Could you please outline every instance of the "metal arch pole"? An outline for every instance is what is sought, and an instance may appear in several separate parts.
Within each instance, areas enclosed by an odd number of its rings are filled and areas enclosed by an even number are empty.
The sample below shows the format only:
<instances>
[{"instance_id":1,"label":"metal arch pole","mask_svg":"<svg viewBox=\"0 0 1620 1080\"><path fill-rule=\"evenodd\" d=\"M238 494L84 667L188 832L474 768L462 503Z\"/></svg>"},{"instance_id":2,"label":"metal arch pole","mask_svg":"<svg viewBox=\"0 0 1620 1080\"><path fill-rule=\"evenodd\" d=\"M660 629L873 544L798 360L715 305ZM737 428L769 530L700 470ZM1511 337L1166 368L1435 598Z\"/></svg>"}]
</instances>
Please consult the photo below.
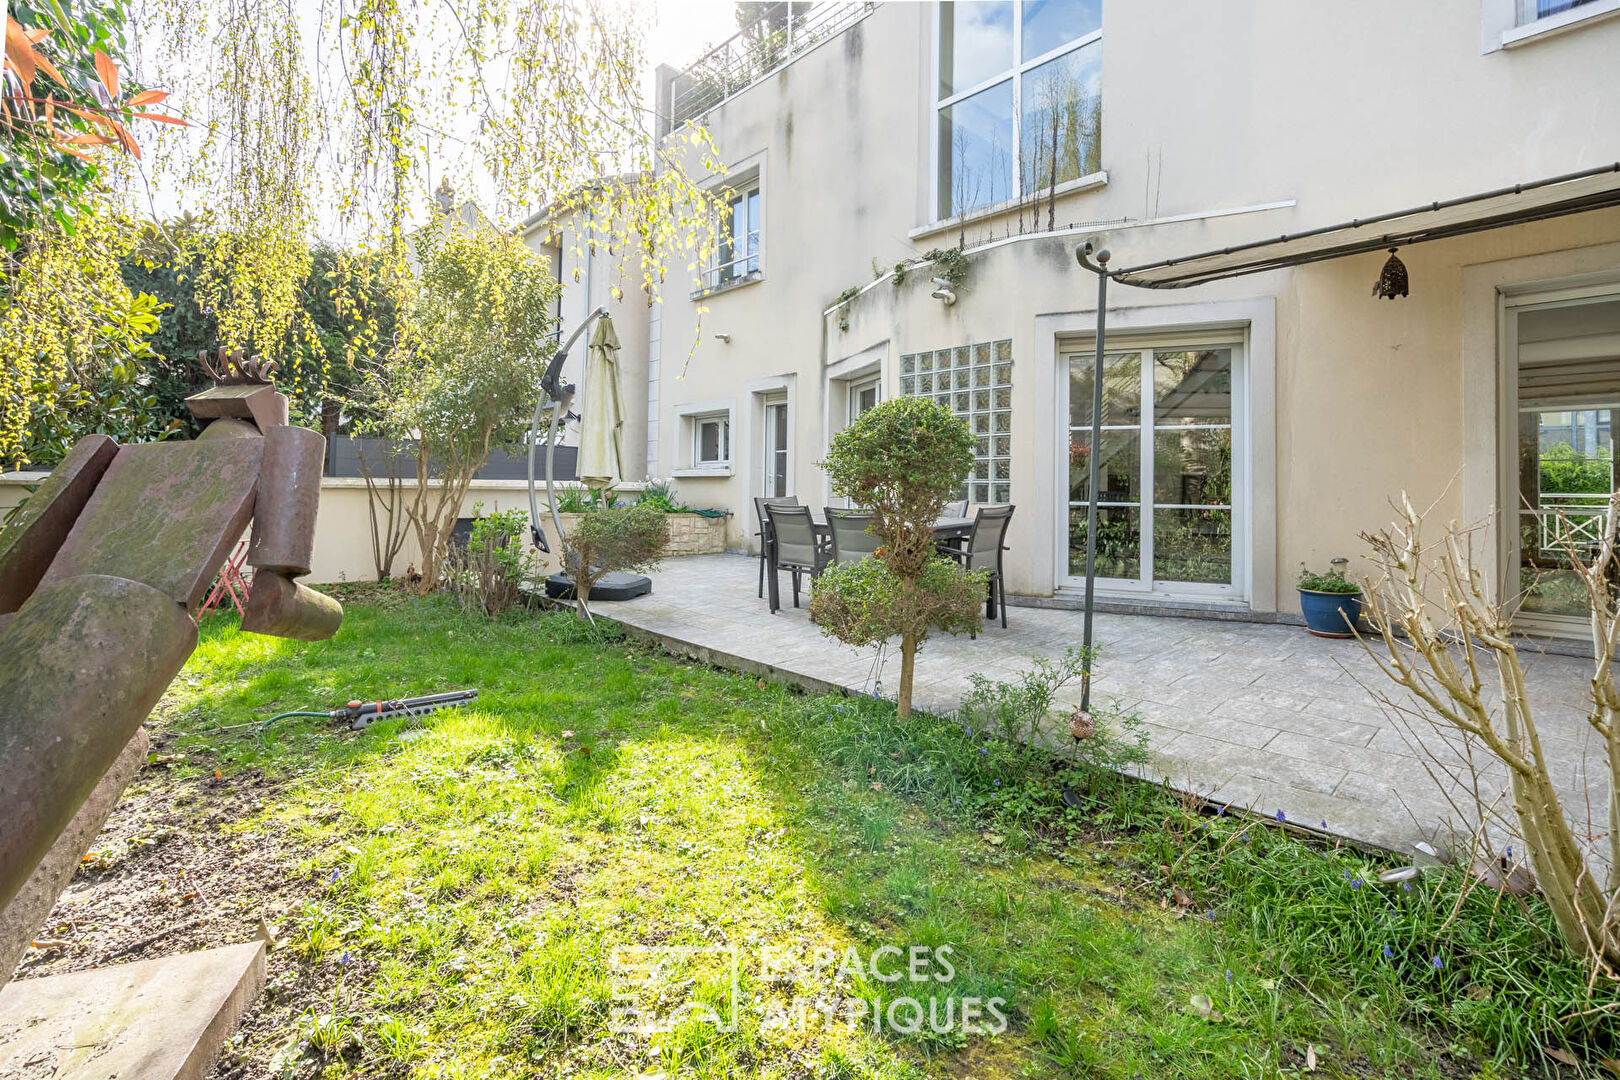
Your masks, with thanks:
<instances>
[{"instance_id":1,"label":"metal arch pole","mask_svg":"<svg viewBox=\"0 0 1620 1080\"><path fill-rule=\"evenodd\" d=\"M1091 689L1095 561L1100 463L1108 272L1106 266L1110 253L1105 250L1096 251L1090 241L1077 250L1077 257L1082 265L1096 273L1098 284L1097 314L1092 395L1092 418L1088 459L1088 489L1083 639L1081 711L1089 714ZM1095 264L1087 260L1087 254L1095 260Z\"/></svg>"},{"instance_id":2,"label":"metal arch pole","mask_svg":"<svg viewBox=\"0 0 1620 1080\"><path fill-rule=\"evenodd\" d=\"M551 413L547 426L547 443L545 463L545 473L549 512L560 545L563 535L559 513L556 508L554 477L554 454L556 430L561 417L566 414L573 397L573 387L558 385L562 366L575 342L596 319L607 314L605 306L592 310L557 351L541 380L541 393L530 425L527 461L527 478L532 540L538 549L549 552L538 526L539 517L535 479L535 442L543 411L550 405ZM594 625L594 620L587 607L585 613Z\"/></svg>"}]
</instances>

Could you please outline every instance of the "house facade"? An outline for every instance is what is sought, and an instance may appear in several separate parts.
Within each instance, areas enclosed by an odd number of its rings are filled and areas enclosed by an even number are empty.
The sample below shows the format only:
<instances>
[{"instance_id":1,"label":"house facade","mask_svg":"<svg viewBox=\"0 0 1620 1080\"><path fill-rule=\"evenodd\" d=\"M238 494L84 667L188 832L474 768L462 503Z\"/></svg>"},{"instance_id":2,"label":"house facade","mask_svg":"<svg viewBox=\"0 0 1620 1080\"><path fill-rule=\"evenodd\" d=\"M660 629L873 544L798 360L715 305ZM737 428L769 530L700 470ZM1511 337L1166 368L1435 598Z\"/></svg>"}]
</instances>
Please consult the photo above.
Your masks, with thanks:
<instances>
[{"instance_id":1,"label":"house facade","mask_svg":"<svg viewBox=\"0 0 1620 1080\"><path fill-rule=\"evenodd\" d=\"M672 477L687 503L730 509L730 545L754 545L753 496L788 493L815 507L835 501L817 464L834 434L871 404L905 393L932 396L961 414L979 439L966 496L976 504L1014 503L1006 572L1011 593L1058 604L1074 601L1083 572L1089 455L1099 454L1098 591L1113 603L1263 619L1293 616L1297 572L1361 552L1360 532L1381 528L1402 491L1444 519L1495 521L1484 558L1502 588L1529 588L1526 613L1555 629L1567 613L1552 552L1567 532L1601 525L1595 488L1613 486L1609 418L1620 406L1620 209L1604 196L1620 176L1590 178L1596 208L1548 217L1512 212L1512 187L1620 162L1620 0L1450 0L1327 8L1278 0L1195 6L1161 0L1015 0L1011 2L821 5L777 28L767 62L661 70L661 112L705 125L728 169L708 180L726 201L715 259L649 310L638 296L612 302L602 266L574 274L564 242L552 246L578 314L606 301L619 323L628 380L627 452L647 476ZM1090 402L1098 283L1074 253L1088 239L1130 268L1502 189L1466 233L1399 247L1409 293L1389 300L1373 294L1389 254L1382 249L1177 288L1109 287L1102 439L1091 447ZM1575 468L1549 475L1552 457Z\"/></svg>"}]
</instances>

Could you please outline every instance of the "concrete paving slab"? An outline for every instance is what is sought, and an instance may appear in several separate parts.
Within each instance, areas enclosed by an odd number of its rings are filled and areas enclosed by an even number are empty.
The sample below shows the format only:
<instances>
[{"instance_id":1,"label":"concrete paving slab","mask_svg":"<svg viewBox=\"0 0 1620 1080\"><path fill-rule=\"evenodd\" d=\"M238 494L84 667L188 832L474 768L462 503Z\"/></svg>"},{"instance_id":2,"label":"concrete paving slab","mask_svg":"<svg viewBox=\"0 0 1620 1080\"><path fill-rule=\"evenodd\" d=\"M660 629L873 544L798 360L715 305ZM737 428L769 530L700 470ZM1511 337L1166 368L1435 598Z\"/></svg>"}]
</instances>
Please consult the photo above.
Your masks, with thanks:
<instances>
[{"instance_id":1,"label":"concrete paving slab","mask_svg":"<svg viewBox=\"0 0 1620 1080\"><path fill-rule=\"evenodd\" d=\"M266 968L262 941L47 977L15 981L0 989L0 1077L4 1080L108 1080L199 1080L207 1071L237 1021L263 985Z\"/></svg>"},{"instance_id":2,"label":"concrete paving slab","mask_svg":"<svg viewBox=\"0 0 1620 1080\"><path fill-rule=\"evenodd\" d=\"M1155 763L1143 773L1179 787L1309 823L1326 820L1330 833L1398 849L1440 835L1454 812L1403 732L1402 720L1383 709L1369 691L1390 686L1358 642L1317 639L1294 626L1098 613L1094 626L1100 653L1093 692L1096 700L1120 699L1145 719ZM873 654L823 637L802 608L772 613L755 595L757 563L736 554L669 559L656 574L653 595L603 608L603 613L679 651L718 664L787 678L815 689L869 692L874 684ZM936 712L953 709L970 688L968 672L1009 681L1037 655L1055 658L1082 640L1082 613L1050 608L1014 607L1006 629L988 624L977 639L941 637L928 641L917 659L918 701ZM1571 790L1570 811L1582 814L1587 798L1600 807L1607 790L1580 706L1590 664L1576 657L1537 653L1527 675L1556 779ZM899 667L897 651L875 675L891 695ZM1419 723L1419 734L1444 757L1454 755ZM1063 704L1078 704L1079 684L1064 690ZM1589 773L1592 786L1583 794L1576 783ZM1583 755L1594 760L1584 773L1579 767Z\"/></svg>"}]
</instances>

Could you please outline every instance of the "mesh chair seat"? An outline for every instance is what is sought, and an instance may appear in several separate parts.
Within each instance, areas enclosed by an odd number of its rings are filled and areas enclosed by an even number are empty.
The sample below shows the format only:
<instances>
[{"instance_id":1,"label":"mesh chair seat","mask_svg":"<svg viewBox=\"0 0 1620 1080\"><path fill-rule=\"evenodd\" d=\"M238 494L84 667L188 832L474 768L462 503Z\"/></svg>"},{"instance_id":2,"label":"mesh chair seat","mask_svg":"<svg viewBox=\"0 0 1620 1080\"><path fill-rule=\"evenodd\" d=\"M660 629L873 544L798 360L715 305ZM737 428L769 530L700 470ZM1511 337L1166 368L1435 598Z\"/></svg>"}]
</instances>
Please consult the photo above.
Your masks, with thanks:
<instances>
[{"instance_id":1,"label":"mesh chair seat","mask_svg":"<svg viewBox=\"0 0 1620 1080\"><path fill-rule=\"evenodd\" d=\"M827 507L825 511L831 537L831 562L835 564L855 561L872 555L880 545L878 538L868 530L874 516L866 511Z\"/></svg>"}]
</instances>

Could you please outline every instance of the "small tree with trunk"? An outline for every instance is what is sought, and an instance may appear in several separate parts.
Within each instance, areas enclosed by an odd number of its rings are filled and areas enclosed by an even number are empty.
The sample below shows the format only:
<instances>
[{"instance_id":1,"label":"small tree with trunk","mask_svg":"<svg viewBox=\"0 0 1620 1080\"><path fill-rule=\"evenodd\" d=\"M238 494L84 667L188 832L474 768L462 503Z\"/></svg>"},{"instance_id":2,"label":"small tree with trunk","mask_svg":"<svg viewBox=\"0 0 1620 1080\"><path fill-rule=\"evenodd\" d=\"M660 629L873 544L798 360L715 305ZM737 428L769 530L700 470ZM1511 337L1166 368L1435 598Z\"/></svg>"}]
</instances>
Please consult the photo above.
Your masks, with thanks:
<instances>
[{"instance_id":1,"label":"small tree with trunk","mask_svg":"<svg viewBox=\"0 0 1620 1080\"><path fill-rule=\"evenodd\" d=\"M414 442L416 483L405 508L419 544L423 591L436 588L449 539L474 473L484 464L493 446L518 442L530 417L539 381L551 353L552 311L559 288L539 259L517 236L442 222L424 232L418 243L420 273L409 331L387 370L388 393L379 399L384 432L400 442Z\"/></svg>"},{"instance_id":2,"label":"small tree with trunk","mask_svg":"<svg viewBox=\"0 0 1620 1080\"><path fill-rule=\"evenodd\" d=\"M1620 644L1620 610L1615 582L1620 565L1615 529L1620 522L1620 495L1611 499L1604 536L1592 552L1566 541L1565 555L1584 592L1593 651L1593 674L1586 686L1586 717L1603 747L1610 776L1604 858L1583 846L1552 781L1512 624L1518 597L1493 595L1475 562L1472 532L1450 522L1433 541L1424 537L1424 517L1403 494L1400 520L1379 534L1364 534L1380 572L1364 588L1366 618L1381 640L1367 647L1384 672L1410 695L1425 718L1483 746L1506 766L1514 810L1533 871L1567 948L1613 979L1620 971L1620 690L1614 682L1613 657Z\"/></svg>"},{"instance_id":3,"label":"small tree with trunk","mask_svg":"<svg viewBox=\"0 0 1620 1080\"><path fill-rule=\"evenodd\" d=\"M663 509L653 504L638 503L627 506L606 506L595 508L580 516L563 540L567 571L573 579L581 617L586 617L590 593L598 581L608 572L639 572L655 567L668 538L668 519Z\"/></svg>"},{"instance_id":4,"label":"small tree with trunk","mask_svg":"<svg viewBox=\"0 0 1620 1080\"><path fill-rule=\"evenodd\" d=\"M902 663L898 691L899 716L910 715L916 652L932 627L954 633L977 631L987 583L985 571L968 572L936 553L934 529L947 501L957 496L973 464L974 439L966 424L944 407L929 399L905 397L884 402L864 414L834 438L823 467L834 491L873 513L870 530L881 543L872 559L827 570L814 584L810 612L827 633L851 644L864 645L899 637Z\"/></svg>"}]
</instances>

